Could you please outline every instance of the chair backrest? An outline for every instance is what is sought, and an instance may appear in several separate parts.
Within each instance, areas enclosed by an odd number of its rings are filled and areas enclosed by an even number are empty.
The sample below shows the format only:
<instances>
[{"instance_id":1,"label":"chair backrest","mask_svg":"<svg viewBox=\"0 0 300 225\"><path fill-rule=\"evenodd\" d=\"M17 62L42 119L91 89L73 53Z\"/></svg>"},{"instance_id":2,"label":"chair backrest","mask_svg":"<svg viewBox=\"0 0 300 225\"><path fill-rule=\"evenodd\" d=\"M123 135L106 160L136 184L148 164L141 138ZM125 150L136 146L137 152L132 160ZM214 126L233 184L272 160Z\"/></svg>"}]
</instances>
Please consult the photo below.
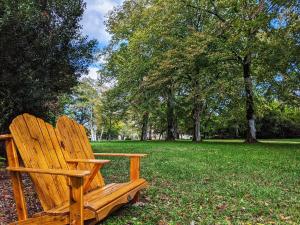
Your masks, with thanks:
<instances>
[{"instance_id":1,"label":"chair backrest","mask_svg":"<svg viewBox=\"0 0 300 225\"><path fill-rule=\"evenodd\" d=\"M71 119L66 116L62 116L57 120L56 127L64 144L65 151L69 154L65 154L65 158L78 159L95 159L92 148L89 141L88 137L86 133L85 127L79 124L75 121ZM93 180L90 186L89 191L104 186L104 181L102 176L99 171ZM79 169L86 170L91 170L93 165L80 163L79 165Z\"/></svg>"},{"instance_id":2,"label":"chair backrest","mask_svg":"<svg viewBox=\"0 0 300 225\"><path fill-rule=\"evenodd\" d=\"M64 157L64 150L57 131L50 124L43 121L43 120L29 114L24 114L16 117L12 122L9 128L25 167L29 168L52 169L69 169ZM32 173L30 175L35 187L35 189L40 200L42 206L44 210L48 210L60 205L69 199L68 195L69 191L67 184L67 180L64 176L60 176L41 174L36 174Z\"/></svg>"}]
</instances>

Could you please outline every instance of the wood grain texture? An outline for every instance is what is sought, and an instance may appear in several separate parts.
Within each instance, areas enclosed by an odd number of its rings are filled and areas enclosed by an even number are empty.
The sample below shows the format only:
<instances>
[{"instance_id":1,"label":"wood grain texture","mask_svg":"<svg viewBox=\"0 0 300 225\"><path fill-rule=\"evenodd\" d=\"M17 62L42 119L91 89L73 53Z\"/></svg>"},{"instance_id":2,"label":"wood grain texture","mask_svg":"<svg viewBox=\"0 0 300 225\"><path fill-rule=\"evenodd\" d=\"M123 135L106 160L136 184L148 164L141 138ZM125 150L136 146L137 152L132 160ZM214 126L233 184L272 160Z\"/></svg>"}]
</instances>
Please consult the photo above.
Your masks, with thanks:
<instances>
[{"instance_id":1,"label":"wood grain texture","mask_svg":"<svg viewBox=\"0 0 300 225\"><path fill-rule=\"evenodd\" d=\"M133 181L134 181L140 178L140 157L139 157L133 156L135 157L130 157L130 180ZM140 194L138 191L134 197L133 202L134 203L135 203L139 201L140 199Z\"/></svg>"},{"instance_id":2,"label":"wood grain texture","mask_svg":"<svg viewBox=\"0 0 300 225\"><path fill-rule=\"evenodd\" d=\"M135 198L133 197L141 190L147 187L149 183L145 182L128 191L124 194L119 196L119 197L114 199L114 200L102 207L97 210L97 220L101 221L111 213L117 209L121 206L131 201Z\"/></svg>"},{"instance_id":3,"label":"wood grain texture","mask_svg":"<svg viewBox=\"0 0 300 225\"><path fill-rule=\"evenodd\" d=\"M78 170L69 170L51 169L38 169L34 168L16 167L7 167L6 169L9 171L19 172L30 173L48 174L55 175L59 175L71 177L84 177L90 175L90 171Z\"/></svg>"},{"instance_id":4,"label":"wood grain texture","mask_svg":"<svg viewBox=\"0 0 300 225\"><path fill-rule=\"evenodd\" d=\"M12 135L10 134L3 134L1 135L0 136L0 141L4 141L12 138Z\"/></svg>"},{"instance_id":5,"label":"wood grain texture","mask_svg":"<svg viewBox=\"0 0 300 225\"><path fill-rule=\"evenodd\" d=\"M89 159L68 159L65 161L70 162L83 163L98 164L106 164L110 162L110 160L105 160Z\"/></svg>"},{"instance_id":6,"label":"wood grain texture","mask_svg":"<svg viewBox=\"0 0 300 225\"><path fill-rule=\"evenodd\" d=\"M26 168L51 169L47 164L46 158L41 148L42 143L39 139L39 137L34 134L38 131L31 132L35 128L31 127L30 128L30 124L25 117L26 114L17 117L13 120L10 126L10 130L22 159L24 164ZM67 198L61 198L56 187L56 183L52 176L48 174L43 174L31 173L30 176L33 181L37 193L42 205L43 209L46 210L53 208L63 202L67 200ZM61 185L65 185L67 189L67 183L65 182ZM32 118L34 121L35 117Z\"/></svg>"},{"instance_id":7,"label":"wood grain texture","mask_svg":"<svg viewBox=\"0 0 300 225\"><path fill-rule=\"evenodd\" d=\"M83 178L77 177L71 177L70 180L70 188L69 192L70 196L69 198L70 216L70 224L75 225L83 225L84 220L83 207Z\"/></svg>"},{"instance_id":8,"label":"wood grain texture","mask_svg":"<svg viewBox=\"0 0 300 225\"><path fill-rule=\"evenodd\" d=\"M75 159L89 159L94 160L93 152L86 134L85 128L81 125L65 116L61 116L58 120L56 124L57 129L62 139L63 147L68 154L65 154L65 158L70 160ZM104 187L104 180L99 170L90 184L90 188L87 190L90 191L100 187ZM92 170L94 165L86 164L79 164L78 167L80 169L85 169Z\"/></svg>"},{"instance_id":9,"label":"wood grain texture","mask_svg":"<svg viewBox=\"0 0 300 225\"><path fill-rule=\"evenodd\" d=\"M122 183L113 183L105 186L101 188L95 190L88 193L83 196L84 202L84 215L89 211L86 210L92 210L89 212L96 212L100 210L104 206L112 202L119 197L126 196L127 202L131 201L136 193L138 191L148 186L148 183L143 179L140 180L133 183L132 182ZM69 203L66 203L61 206L50 210L45 212L48 215L67 215L69 212ZM130 194L132 190L137 191L133 194ZM85 217L86 219L86 214Z\"/></svg>"},{"instance_id":10,"label":"wood grain texture","mask_svg":"<svg viewBox=\"0 0 300 225\"><path fill-rule=\"evenodd\" d=\"M127 193L141 185L145 184L146 186L147 182L143 179L139 179L132 182L127 183L113 192L105 196L99 200L100 199L94 199L89 201L85 206L91 209L95 209L93 210L99 209L102 207L103 207L116 199ZM132 200L131 198L130 200Z\"/></svg>"},{"instance_id":11,"label":"wood grain texture","mask_svg":"<svg viewBox=\"0 0 300 225\"><path fill-rule=\"evenodd\" d=\"M139 179L140 175L140 157L130 157L130 180L133 181L137 179Z\"/></svg>"},{"instance_id":12,"label":"wood grain texture","mask_svg":"<svg viewBox=\"0 0 300 225\"><path fill-rule=\"evenodd\" d=\"M121 153L94 153L94 156L104 156L119 157L144 157L148 155L146 154L137 154Z\"/></svg>"},{"instance_id":13,"label":"wood grain texture","mask_svg":"<svg viewBox=\"0 0 300 225\"><path fill-rule=\"evenodd\" d=\"M28 214L26 204L24 193L23 185L21 179L21 175L19 172L15 172L11 171L10 173L12 182L14 197L15 199L18 218L19 222L21 220L25 220L28 218ZM7 155L8 165L14 167L19 167L19 163L17 154L16 147L12 139L10 138L11 139L6 139L6 144L5 142Z\"/></svg>"},{"instance_id":14,"label":"wood grain texture","mask_svg":"<svg viewBox=\"0 0 300 225\"><path fill-rule=\"evenodd\" d=\"M90 175L86 181L84 185L84 189L83 190L85 194L90 188L90 186L92 182L102 166L104 165L102 164L95 164L92 170Z\"/></svg>"},{"instance_id":15,"label":"wood grain texture","mask_svg":"<svg viewBox=\"0 0 300 225\"><path fill-rule=\"evenodd\" d=\"M94 219L92 223L105 217L112 211L124 204L133 200L139 191L149 185L144 179L140 179L140 157L146 156L143 154L123 154L123 156L130 157L130 177L131 181L127 183L105 185L102 176L99 171L102 166L110 161L108 160L96 160L94 156L87 136L84 127L65 117L61 121L62 130L54 128L49 124L40 119L28 114L24 114L15 118L10 126L11 133L13 140L10 136L2 137L6 141L10 140L15 142L21 157L24 163L24 167L20 167L17 160L16 148L12 145L7 145L8 152L10 152L8 169L15 177L13 179L15 195L19 217L19 221L13 224L70 224L83 225L85 220ZM29 173L35 186L35 189L45 212L37 213L34 218L27 218L27 214L24 197L19 175L20 171ZM71 167L77 170L70 170ZM84 183L84 176L86 179Z\"/></svg>"}]
</instances>

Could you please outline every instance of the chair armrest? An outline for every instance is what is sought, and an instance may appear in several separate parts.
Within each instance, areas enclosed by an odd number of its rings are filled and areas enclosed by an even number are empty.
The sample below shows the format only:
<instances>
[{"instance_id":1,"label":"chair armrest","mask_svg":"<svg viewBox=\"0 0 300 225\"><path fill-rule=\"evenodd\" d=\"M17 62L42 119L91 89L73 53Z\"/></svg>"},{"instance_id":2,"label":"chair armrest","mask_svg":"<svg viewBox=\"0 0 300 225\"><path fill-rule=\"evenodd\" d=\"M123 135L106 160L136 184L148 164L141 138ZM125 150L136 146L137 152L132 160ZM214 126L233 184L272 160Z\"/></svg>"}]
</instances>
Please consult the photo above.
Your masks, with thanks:
<instances>
[{"instance_id":1,"label":"chair armrest","mask_svg":"<svg viewBox=\"0 0 300 225\"><path fill-rule=\"evenodd\" d=\"M16 167L7 167L6 169L9 171L17 172L34 173L48 174L55 175L62 175L70 177L84 177L90 174L90 172L85 170L70 170L52 169L38 169L34 168Z\"/></svg>"},{"instance_id":2,"label":"chair armrest","mask_svg":"<svg viewBox=\"0 0 300 225\"><path fill-rule=\"evenodd\" d=\"M94 153L94 156L105 156L120 157L144 157L148 155L146 154L135 154L119 153Z\"/></svg>"},{"instance_id":3,"label":"chair armrest","mask_svg":"<svg viewBox=\"0 0 300 225\"><path fill-rule=\"evenodd\" d=\"M0 135L0 141L3 141L8 140L12 138L12 135L10 134L4 134Z\"/></svg>"},{"instance_id":4,"label":"chair armrest","mask_svg":"<svg viewBox=\"0 0 300 225\"><path fill-rule=\"evenodd\" d=\"M67 160L66 161L66 162L71 163L84 163L99 164L106 164L110 162L110 160L105 160L89 159L69 159Z\"/></svg>"},{"instance_id":5,"label":"chair armrest","mask_svg":"<svg viewBox=\"0 0 300 225\"><path fill-rule=\"evenodd\" d=\"M135 154L117 153L94 153L94 156L104 156L121 157L129 157L130 159L130 166L129 170L130 176L130 180L133 181L139 179L140 175L140 161L141 157L144 157L148 155L146 154Z\"/></svg>"}]
</instances>

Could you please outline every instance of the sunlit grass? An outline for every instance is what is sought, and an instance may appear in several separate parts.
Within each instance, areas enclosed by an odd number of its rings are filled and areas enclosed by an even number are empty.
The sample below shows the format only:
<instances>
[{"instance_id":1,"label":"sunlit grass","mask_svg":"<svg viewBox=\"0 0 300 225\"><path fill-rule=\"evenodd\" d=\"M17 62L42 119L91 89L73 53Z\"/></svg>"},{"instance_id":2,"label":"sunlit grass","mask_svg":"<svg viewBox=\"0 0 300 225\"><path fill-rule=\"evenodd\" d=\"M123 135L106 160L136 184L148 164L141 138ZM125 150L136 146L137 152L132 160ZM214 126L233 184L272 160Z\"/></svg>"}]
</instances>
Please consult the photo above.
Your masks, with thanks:
<instances>
[{"instance_id":1,"label":"sunlit grass","mask_svg":"<svg viewBox=\"0 0 300 225\"><path fill-rule=\"evenodd\" d=\"M290 140L264 140L260 143L248 145L241 140L209 140L199 144L195 144L189 141L167 142L162 141L144 142L133 141L119 142L106 142L92 143L95 152L129 152L148 153L149 157L142 159L142 176L148 180L150 184L149 189L143 192L143 206L125 206L110 217L102 224L157 224L161 225L170 224L179 225L189 224L193 221L197 224L300 224L300 144L295 143L300 139L292 139ZM107 182L122 182L128 180L128 159L112 159L112 162L104 167L103 172Z\"/></svg>"}]
</instances>

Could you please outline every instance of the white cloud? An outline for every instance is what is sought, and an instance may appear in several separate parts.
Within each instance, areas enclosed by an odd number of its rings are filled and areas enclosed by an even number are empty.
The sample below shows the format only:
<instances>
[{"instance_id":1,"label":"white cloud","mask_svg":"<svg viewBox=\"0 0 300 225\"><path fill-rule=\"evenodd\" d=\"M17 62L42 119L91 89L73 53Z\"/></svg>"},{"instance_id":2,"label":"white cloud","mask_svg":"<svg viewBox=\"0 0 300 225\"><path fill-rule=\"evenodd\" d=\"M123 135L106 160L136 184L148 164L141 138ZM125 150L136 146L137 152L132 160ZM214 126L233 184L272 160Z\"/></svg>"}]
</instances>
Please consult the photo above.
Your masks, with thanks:
<instances>
[{"instance_id":1,"label":"white cloud","mask_svg":"<svg viewBox=\"0 0 300 225\"><path fill-rule=\"evenodd\" d=\"M108 44L110 39L110 35L106 31L104 22L109 11L113 10L114 7L121 5L124 0L85 0L86 4L86 8L81 23L83 30L82 30L84 35L88 35L89 39L95 39L99 41L100 46L104 46ZM87 76L93 79L97 79L98 76L97 71L100 69L96 67L90 67L89 72ZM105 60L102 56L98 61L103 62Z\"/></svg>"},{"instance_id":2,"label":"white cloud","mask_svg":"<svg viewBox=\"0 0 300 225\"><path fill-rule=\"evenodd\" d=\"M84 34L89 36L90 39L97 39L101 46L106 45L109 43L110 35L106 32L104 22L106 18L105 17L109 11L110 11L115 7L119 5L124 1L122 0L86 0L86 10L85 10L81 24L83 28L83 32Z\"/></svg>"},{"instance_id":3,"label":"white cloud","mask_svg":"<svg viewBox=\"0 0 300 225\"><path fill-rule=\"evenodd\" d=\"M87 75L86 76L91 78L95 80L98 78L98 72L99 68L93 67L89 67L89 71Z\"/></svg>"}]
</instances>

